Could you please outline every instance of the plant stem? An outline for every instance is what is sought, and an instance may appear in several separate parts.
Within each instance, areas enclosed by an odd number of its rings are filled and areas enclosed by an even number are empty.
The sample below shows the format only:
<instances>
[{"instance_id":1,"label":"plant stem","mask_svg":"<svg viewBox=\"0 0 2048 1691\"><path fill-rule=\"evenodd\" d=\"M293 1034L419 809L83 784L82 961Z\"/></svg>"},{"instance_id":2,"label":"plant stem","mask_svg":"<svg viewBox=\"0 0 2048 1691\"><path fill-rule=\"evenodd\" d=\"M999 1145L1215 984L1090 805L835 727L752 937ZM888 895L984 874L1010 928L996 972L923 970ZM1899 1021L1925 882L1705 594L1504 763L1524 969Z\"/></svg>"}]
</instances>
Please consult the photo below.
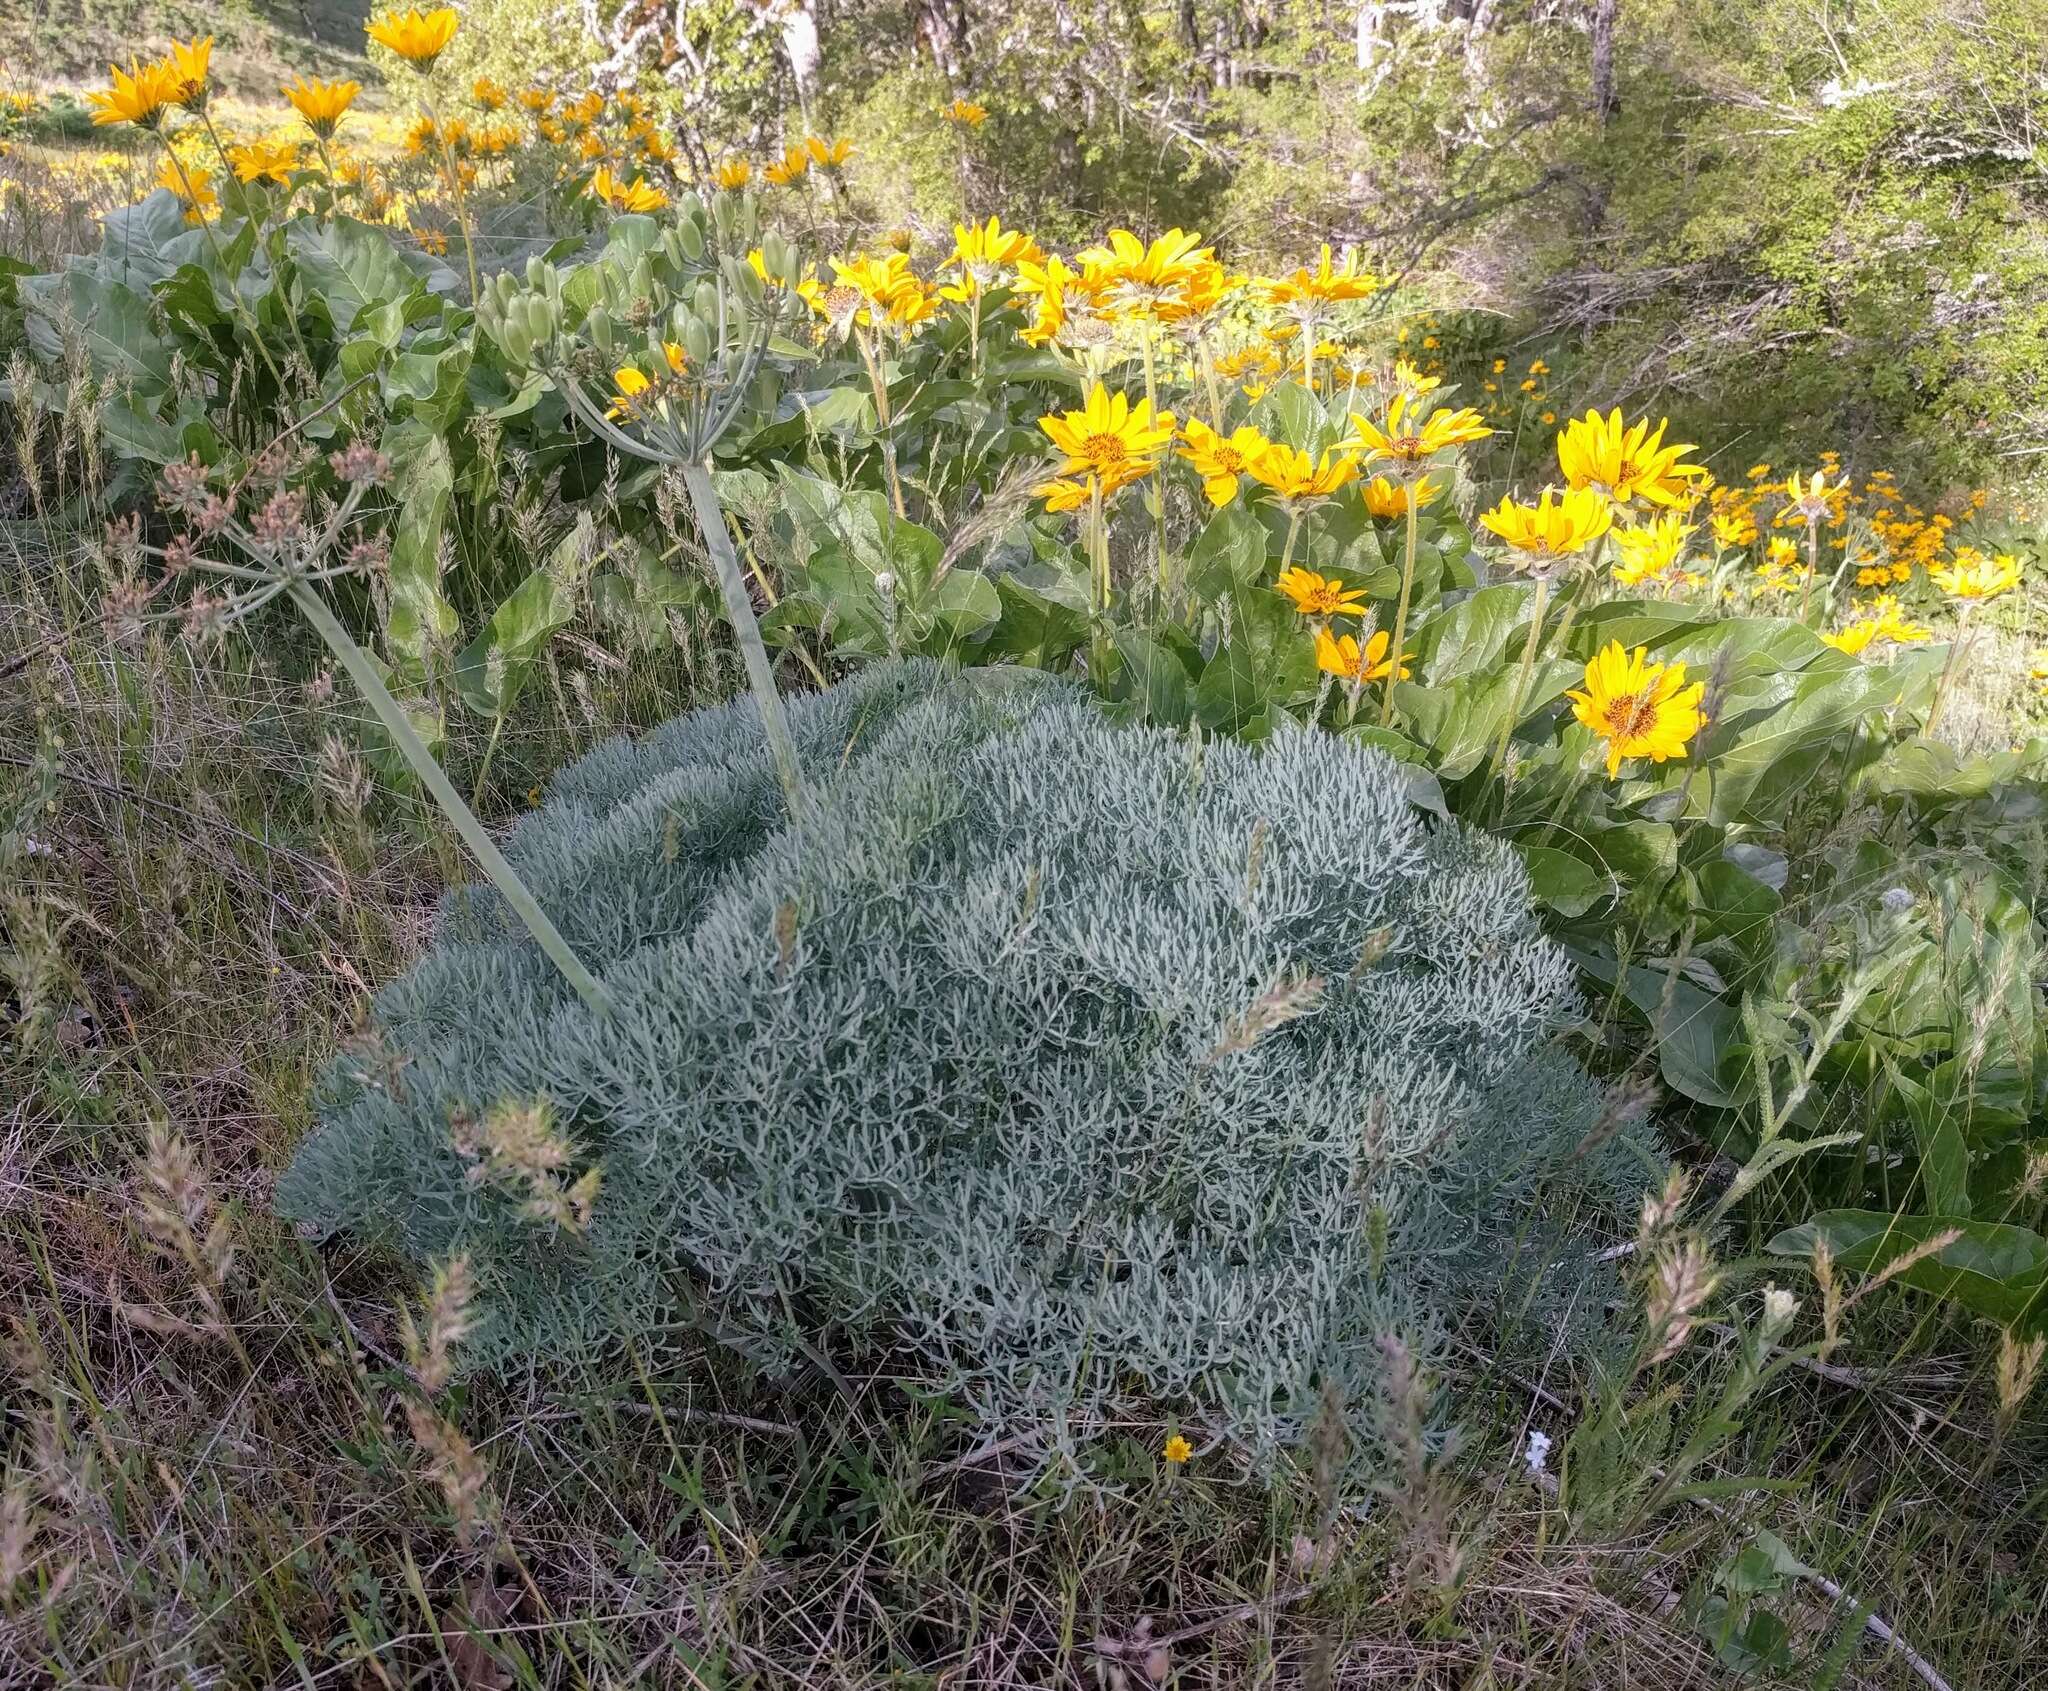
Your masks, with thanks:
<instances>
[{"instance_id":1,"label":"plant stem","mask_svg":"<svg viewBox=\"0 0 2048 1691\"><path fill-rule=\"evenodd\" d=\"M411 722L369 659L317 592L303 582L293 581L288 590L292 599L353 679L391 737L492 882L581 999L600 1018L609 1019L612 1010L608 995L568 945L419 737Z\"/></svg>"},{"instance_id":2,"label":"plant stem","mask_svg":"<svg viewBox=\"0 0 2048 1691\"><path fill-rule=\"evenodd\" d=\"M494 718L484 754L472 783L472 791L480 798L484 790L506 718L502 709Z\"/></svg>"},{"instance_id":3,"label":"plant stem","mask_svg":"<svg viewBox=\"0 0 2048 1691\"><path fill-rule=\"evenodd\" d=\"M480 297L478 274L466 197L458 164L437 110L430 97L423 92L422 103L439 139L450 190L455 202L458 224L463 237L471 303L475 303Z\"/></svg>"},{"instance_id":4,"label":"plant stem","mask_svg":"<svg viewBox=\"0 0 2048 1691\"><path fill-rule=\"evenodd\" d=\"M1393 693L1403 657L1406 624L1412 593L1418 538L1418 510L1416 482L1411 479L1404 483L1406 498L1406 528L1403 572L1382 705L1381 726L1390 725L1393 713Z\"/></svg>"},{"instance_id":5,"label":"plant stem","mask_svg":"<svg viewBox=\"0 0 2048 1691\"><path fill-rule=\"evenodd\" d=\"M1205 330L1198 339L1200 369L1209 402L1211 427L1220 434L1223 427L1223 408L1215 369L1214 352L1208 332Z\"/></svg>"},{"instance_id":6,"label":"plant stem","mask_svg":"<svg viewBox=\"0 0 2048 1691\"><path fill-rule=\"evenodd\" d=\"M1288 503L1289 525L1283 549L1283 554L1279 573L1284 576L1290 566L1293 552L1302 518L1302 510L1290 500Z\"/></svg>"},{"instance_id":7,"label":"plant stem","mask_svg":"<svg viewBox=\"0 0 2048 1691\"><path fill-rule=\"evenodd\" d=\"M1088 533L1092 588L1096 614L1091 639L1091 677L1099 689L1106 688L1108 677L1108 651L1107 622L1110 600L1106 522L1103 491L1099 479L1091 475Z\"/></svg>"},{"instance_id":8,"label":"plant stem","mask_svg":"<svg viewBox=\"0 0 2048 1691\"><path fill-rule=\"evenodd\" d=\"M1163 610L1168 584L1166 536L1164 514L1164 478L1157 478L1147 492L1154 519L1156 546L1156 573L1159 598ZM1152 327L1148 321L1141 332L1147 405L1155 425L1158 419Z\"/></svg>"},{"instance_id":9,"label":"plant stem","mask_svg":"<svg viewBox=\"0 0 2048 1691\"><path fill-rule=\"evenodd\" d=\"M885 380L869 336L857 330L856 334L869 376L881 431L885 470L889 484L894 512L899 520L908 520L896 459L891 409Z\"/></svg>"},{"instance_id":10,"label":"plant stem","mask_svg":"<svg viewBox=\"0 0 2048 1691\"><path fill-rule=\"evenodd\" d=\"M260 330L228 269L225 253L210 223L198 206L191 178L183 162L171 147L168 137L159 129L158 137L185 190L187 202L198 216L199 224L226 284L232 306L242 319L254 346L281 393L285 386L283 376L264 343ZM215 133L216 149L221 152L224 169L232 173ZM210 119L201 117L210 134L214 133Z\"/></svg>"},{"instance_id":11,"label":"plant stem","mask_svg":"<svg viewBox=\"0 0 2048 1691\"><path fill-rule=\"evenodd\" d=\"M1538 574L1535 579L1530 626L1509 698L1509 703L1499 740L1489 767L1489 776L1497 774L1504 768L1509 742L1518 723L1540 637L1550 584L1548 574Z\"/></svg>"},{"instance_id":12,"label":"plant stem","mask_svg":"<svg viewBox=\"0 0 2048 1691\"><path fill-rule=\"evenodd\" d=\"M1946 699L1950 691L1954 675L1974 633L1968 622L1968 609L1960 611L1956 638L1951 642L1926 720L1920 731L1923 737L1932 738L1938 725Z\"/></svg>"},{"instance_id":13,"label":"plant stem","mask_svg":"<svg viewBox=\"0 0 2048 1691\"><path fill-rule=\"evenodd\" d=\"M743 658L772 759L793 820L801 815L804 795L800 768L757 618L707 462L682 464L680 472L690 496L697 523L718 580L730 621Z\"/></svg>"}]
</instances>

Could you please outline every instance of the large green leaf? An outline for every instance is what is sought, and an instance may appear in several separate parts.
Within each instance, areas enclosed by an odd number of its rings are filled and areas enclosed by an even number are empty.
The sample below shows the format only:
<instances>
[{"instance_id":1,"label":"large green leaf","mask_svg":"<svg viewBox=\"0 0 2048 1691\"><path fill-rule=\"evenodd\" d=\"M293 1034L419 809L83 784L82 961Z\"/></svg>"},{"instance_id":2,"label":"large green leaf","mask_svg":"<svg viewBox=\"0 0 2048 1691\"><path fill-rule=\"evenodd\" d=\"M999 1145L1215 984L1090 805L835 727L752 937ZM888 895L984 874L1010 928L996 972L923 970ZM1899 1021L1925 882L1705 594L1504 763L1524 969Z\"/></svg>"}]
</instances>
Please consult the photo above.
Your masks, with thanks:
<instances>
[{"instance_id":1,"label":"large green leaf","mask_svg":"<svg viewBox=\"0 0 2048 1691\"><path fill-rule=\"evenodd\" d=\"M1567 948L1575 963L1592 978L1611 985L1619 982L1621 994L1649 1023L1664 1081L1680 1094L1705 1104L1726 1108L1744 1104L1753 1092L1739 1015L1730 1005L1700 988L1682 974L1634 965L1621 970L1612 956L1572 946Z\"/></svg>"},{"instance_id":2,"label":"large green leaf","mask_svg":"<svg viewBox=\"0 0 2048 1691\"><path fill-rule=\"evenodd\" d=\"M1710 726L1697 751L1701 778L1695 790L1709 819L1721 825L1748 820L1769 822L1778 806L1764 800L1796 793L1860 723L1896 699L1898 679L1885 668L1852 664L1839 668L1821 667L1754 680L1730 691L1717 724Z\"/></svg>"},{"instance_id":3,"label":"large green leaf","mask_svg":"<svg viewBox=\"0 0 2048 1691\"><path fill-rule=\"evenodd\" d=\"M1959 1237L1897 1275L1903 1283L1953 1300L1970 1310L2007 1326L2040 1327L2048 1310L2048 1242L2030 1229L2006 1224L1935 1216L1904 1216L1869 1210L1839 1209L1823 1212L1771 1239L1768 1249L1779 1256L1810 1257L1817 1242L1825 1238L1839 1267L1855 1272L1878 1272L1898 1258L1953 1230Z\"/></svg>"},{"instance_id":4,"label":"large green leaf","mask_svg":"<svg viewBox=\"0 0 2048 1691\"><path fill-rule=\"evenodd\" d=\"M419 277L400 257L384 229L347 218L336 218L324 223L304 218L286 226L286 242L302 277L324 308L339 339L351 333L359 315L379 306L425 291Z\"/></svg>"},{"instance_id":5,"label":"large green leaf","mask_svg":"<svg viewBox=\"0 0 2048 1691\"><path fill-rule=\"evenodd\" d=\"M1087 583L1078 572L1066 572L1047 562L1036 562L994 578L1001 609L1000 619L981 650L990 660L1005 659L1038 668L1061 671L1087 639L1090 617Z\"/></svg>"},{"instance_id":6,"label":"large green leaf","mask_svg":"<svg viewBox=\"0 0 2048 1691\"><path fill-rule=\"evenodd\" d=\"M397 489L401 504L394 532L388 573L389 605L386 636L401 678L415 681L425 675L431 653L453 638L460 628L456 611L440 591L440 547L452 490L452 470L447 445L437 434L427 434L414 422L387 431L383 449L400 468Z\"/></svg>"},{"instance_id":7,"label":"large green leaf","mask_svg":"<svg viewBox=\"0 0 2048 1691\"><path fill-rule=\"evenodd\" d=\"M593 526L587 514L554 550L544 565L530 573L496 608L483 629L455 660L454 679L461 700L480 715L499 718L511 712L549 638L575 618L578 588L592 554Z\"/></svg>"},{"instance_id":8,"label":"large green leaf","mask_svg":"<svg viewBox=\"0 0 2048 1691\"><path fill-rule=\"evenodd\" d=\"M31 346L47 363L62 363L67 343L75 339L85 352L95 376L110 390L127 390L150 400L163 396L171 385L172 349L153 324L148 300L133 288L81 267L46 276L22 278L17 287L27 312L26 327Z\"/></svg>"},{"instance_id":9,"label":"large green leaf","mask_svg":"<svg viewBox=\"0 0 2048 1691\"><path fill-rule=\"evenodd\" d=\"M1187 669L1177 654L1141 631L1127 628L1119 634L1116 644L1130 703L1142 720L1178 726L1186 724L1193 713L1193 693Z\"/></svg>"},{"instance_id":10,"label":"large green leaf","mask_svg":"<svg viewBox=\"0 0 2048 1691\"><path fill-rule=\"evenodd\" d=\"M1187 562L1187 578L1190 589L1203 601L1212 603L1260 581L1265 572L1268 553L1267 529L1241 501L1236 501L1213 514L1198 535Z\"/></svg>"},{"instance_id":11,"label":"large green leaf","mask_svg":"<svg viewBox=\"0 0 2048 1691\"><path fill-rule=\"evenodd\" d=\"M1531 889L1537 900L1567 918L1580 917L1608 895L1609 887L1593 869L1578 857L1554 847L1537 845L1526 848L1523 855L1529 874Z\"/></svg>"},{"instance_id":12,"label":"large green leaf","mask_svg":"<svg viewBox=\"0 0 2048 1691\"><path fill-rule=\"evenodd\" d=\"M1408 638L1409 653L1420 679L1430 686L1441 686L1502 661L1519 662L1519 646L1511 646L1509 635L1525 622L1534 589L1516 584L1501 584L1480 589L1424 621Z\"/></svg>"}]
</instances>

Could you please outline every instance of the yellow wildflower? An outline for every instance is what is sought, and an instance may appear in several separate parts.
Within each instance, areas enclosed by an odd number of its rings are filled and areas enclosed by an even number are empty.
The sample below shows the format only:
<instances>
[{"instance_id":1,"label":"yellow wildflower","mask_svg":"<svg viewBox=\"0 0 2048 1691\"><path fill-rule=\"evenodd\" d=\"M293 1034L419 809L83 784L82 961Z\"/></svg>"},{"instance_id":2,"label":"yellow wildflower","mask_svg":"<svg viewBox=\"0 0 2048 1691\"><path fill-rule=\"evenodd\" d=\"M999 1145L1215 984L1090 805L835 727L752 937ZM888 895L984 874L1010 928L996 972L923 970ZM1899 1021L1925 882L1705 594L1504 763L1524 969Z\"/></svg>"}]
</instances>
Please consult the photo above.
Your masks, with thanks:
<instances>
[{"instance_id":1,"label":"yellow wildflower","mask_svg":"<svg viewBox=\"0 0 2048 1691\"><path fill-rule=\"evenodd\" d=\"M1482 422L1477 412L1469 408L1451 409L1439 406L1426 421L1419 421L1420 406L1410 409L1411 394L1405 390L1394 397L1381 423L1355 413L1350 417L1355 431L1355 442L1366 451L1368 463L1388 459L1407 472L1443 450L1486 438L1494 432Z\"/></svg>"},{"instance_id":2,"label":"yellow wildflower","mask_svg":"<svg viewBox=\"0 0 2048 1691\"><path fill-rule=\"evenodd\" d=\"M1504 495L1498 507L1481 515L1481 524L1506 542L1509 547L1534 559L1553 562L1576 555L1608 532L1613 522L1613 509L1604 495L1590 488L1570 490L1553 501L1552 490L1545 488L1536 506L1521 505Z\"/></svg>"},{"instance_id":3,"label":"yellow wildflower","mask_svg":"<svg viewBox=\"0 0 2048 1691\"><path fill-rule=\"evenodd\" d=\"M361 90L361 85L353 80L322 81L301 76L295 84L281 88L282 93L316 137L324 141L332 138L340 120Z\"/></svg>"},{"instance_id":4,"label":"yellow wildflower","mask_svg":"<svg viewBox=\"0 0 2048 1691\"><path fill-rule=\"evenodd\" d=\"M1231 503L1240 493L1240 474L1269 443L1260 431L1251 425L1242 425L1226 438L1201 420L1191 419L1184 428L1184 444L1177 453L1202 477L1204 492L1212 505L1220 508Z\"/></svg>"},{"instance_id":5,"label":"yellow wildflower","mask_svg":"<svg viewBox=\"0 0 2048 1691\"><path fill-rule=\"evenodd\" d=\"M451 42L459 23L459 14L452 7L440 7L424 13L416 8L386 10L365 23L365 32L369 39L387 48L423 72L427 71Z\"/></svg>"},{"instance_id":6,"label":"yellow wildflower","mask_svg":"<svg viewBox=\"0 0 2048 1691\"><path fill-rule=\"evenodd\" d=\"M667 195L636 175L630 183L621 181L608 167L600 166L593 174L586 191L617 211L628 213L650 213L662 209L669 203Z\"/></svg>"},{"instance_id":7,"label":"yellow wildflower","mask_svg":"<svg viewBox=\"0 0 2048 1691\"><path fill-rule=\"evenodd\" d=\"M1596 488L1618 504L1629 504L1636 496L1654 504L1676 507L1687 503L1691 480L1706 474L1703 466L1682 463L1683 456L1694 449L1688 444L1664 446L1663 436L1669 420L1660 421L1652 433L1647 418L1625 427L1618 407L1603 419L1596 410L1567 424L1557 439L1560 467L1571 488Z\"/></svg>"},{"instance_id":8,"label":"yellow wildflower","mask_svg":"<svg viewBox=\"0 0 2048 1691\"><path fill-rule=\"evenodd\" d=\"M1316 629L1315 644L1318 668L1357 686L1386 679L1394 666L1389 654L1391 636L1388 630L1375 631L1362 645L1353 635L1334 636L1325 626ZM1407 654L1403 654L1397 679L1410 679L1412 672L1407 660Z\"/></svg>"},{"instance_id":9,"label":"yellow wildflower","mask_svg":"<svg viewBox=\"0 0 2048 1691\"><path fill-rule=\"evenodd\" d=\"M178 103L181 83L175 70L165 61L143 65L131 64L128 73L110 64L110 87L88 93L87 100L94 107L93 124L101 125L129 122L150 130L160 126L166 108Z\"/></svg>"},{"instance_id":10,"label":"yellow wildflower","mask_svg":"<svg viewBox=\"0 0 2048 1691\"><path fill-rule=\"evenodd\" d=\"M1276 590L1291 600L1297 610L1305 616L1327 619L1345 615L1358 616L1364 614L1364 603L1369 596L1364 589L1346 589L1341 578L1326 578L1318 573L1295 566L1283 572L1276 582Z\"/></svg>"},{"instance_id":11,"label":"yellow wildflower","mask_svg":"<svg viewBox=\"0 0 2048 1691\"><path fill-rule=\"evenodd\" d=\"M1154 414L1151 402L1142 398L1134 406L1123 392L1111 394L1098 382L1091 386L1081 410L1040 417L1039 426L1063 456L1062 474L1094 476L1107 494L1152 472L1175 434L1172 414Z\"/></svg>"},{"instance_id":12,"label":"yellow wildflower","mask_svg":"<svg viewBox=\"0 0 2048 1691\"><path fill-rule=\"evenodd\" d=\"M1285 502L1318 501L1330 497L1357 476L1358 458L1354 453L1336 453L1327 449L1313 460L1307 452L1275 441L1256 454L1245 466L1251 476Z\"/></svg>"},{"instance_id":13,"label":"yellow wildflower","mask_svg":"<svg viewBox=\"0 0 2048 1691\"><path fill-rule=\"evenodd\" d=\"M1685 757L1687 743L1698 734L1704 721L1699 708L1704 692L1704 683L1686 684L1684 663L1661 664L1648 662L1645 647L1628 653L1618 641L1609 643L1586 665L1584 690L1570 690L1577 720L1606 741L1607 773L1615 777L1624 758L1647 757L1656 762Z\"/></svg>"}]
</instances>

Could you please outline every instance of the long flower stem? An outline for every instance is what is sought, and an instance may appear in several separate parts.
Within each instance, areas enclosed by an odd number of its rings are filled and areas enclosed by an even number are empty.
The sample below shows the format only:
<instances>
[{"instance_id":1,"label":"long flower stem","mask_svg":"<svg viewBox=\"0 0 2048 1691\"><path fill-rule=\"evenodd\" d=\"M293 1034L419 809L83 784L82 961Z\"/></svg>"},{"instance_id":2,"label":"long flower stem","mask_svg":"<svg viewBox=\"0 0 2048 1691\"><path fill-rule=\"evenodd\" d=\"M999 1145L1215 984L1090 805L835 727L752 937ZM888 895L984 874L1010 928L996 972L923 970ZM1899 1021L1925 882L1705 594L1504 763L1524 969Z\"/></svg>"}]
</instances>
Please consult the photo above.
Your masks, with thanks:
<instances>
[{"instance_id":1,"label":"long flower stem","mask_svg":"<svg viewBox=\"0 0 2048 1691\"><path fill-rule=\"evenodd\" d=\"M681 472L743 658L773 761L793 820L801 815L803 799L801 770L756 615L707 463L682 464Z\"/></svg>"},{"instance_id":2,"label":"long flower stem","mask_svg":"<svg viewBox=\"0 0 2048 1691\"><path fill-rule=\"evenodd\" d=\"M1518 724L1540 637L1550 586L1548 575L1538 575L1535 580L1530 626L1517 670L1499 740L1489 767L1489 776L1499 773L1504 767L1509 743Z\"/></svg>"},{"instance_id":3,"label":"long flower stem","mask_svg":"<svg viewBox=\"0 0 2048 1691\"><path fill-rule=\"evenodd\" d=\"M1156 478L1147 493L1154 518L1156 546L1156 576L1160 603L1163 610L1168 585L1168 572L1164 504L1164 478ZM1158 416L1152 327L1148 321L1142 332L1142 341L1147 405L1155 424Z\"/></svg>"},{"instance_id":4,"label":"long flower stem","mask_svg":"<svg viewBox=\"0 0 2048 1691\"><path fill-rule=\"evenodd\" d=\"M480 299L480 292L473 238L466 197L458 163L437 110L431 99L423 93L422 103L440 141L448 183L456 208L458 224L464 244L471 303Z\"/></svg>"},{"instance_id":5,"label":"long flower stem","mask_svg":"<svg viewBox=\"0 0 2048 1691\"><path fill-rule=\"evenodd\" d=\"M184 188L187 202L199 217L199 225L226 283L231 304L249 332L252 343L280 391L284 388L284 378L265 345L259 329L232 276L228 275L225 253L211 224L200 210L192 181L185 165L171 146L168 137L159 129L158 136ZM210 119L201 118L211 135L213 131ZM227 169L225 153L222 149L223 167ZM217 134L215 140L217 150L221 150Z\"/></svg>"},{"instance_id":6,"label":"long flower stem","mask_svg":"<svg viewBox=\"0 0 2048 1691\"><path fill-rule=\"evenodd\" d=\"M1960 619L1956 637L1951 644L1938 680L1927 718L1920 731L1923 737L1932 739L1937 727L1956 672L1973 636L1974 630L1969 626L1966 610Z\"/></svg>"},{"instance_id":7,"label":"long flower stem","mask_svg":"<svg viewBox=\"0 0 2048 1691\"><path fill-rule=\"evenodd\" d=\"M1105 502L1101 482L1091 475L1088 533L1092 594L1095 612L1090 659L1091 678L1100 689L1107 686L1109 656L1107 626L1110 598Z\"/></svg>"},{"instance_id":8,"label":"long flower stem","mask_svg":"<svg viewBox=\"0 0 2048 1691\"><path fill-rule=\"evenodd\" d=\"M1393 694L1405 648L1405 631L1412 593L1418 541L1418 507L1416 483L1411 479L1405 483L1406 501L1406 529L1403 571L1381 713L1381 726L1390 725L1393 713Z\"/></svg>"},{"instance_id":9,"label":"long flower stem","mask_svg":"<svg viewBox=\"0 0 2048 1691\"><path fill-rule=\"evenodd\" d=\"M1291 564L1292 557L1303 515L1300 507L1288 501L1289 523L1279 573L1284 576Z\"/></svg>"},{"instance_id":10,"label":"long flower stem","mask_svg":"<svg viewBox=\"0 0 2048 1691\"><path fill-rule=\"evenodd\" d=\"M881 366L868 335L855 331L869 376L882 438L884 464L894 511L900 521L908 518L896 458L891 407Z\"/></svg>"},{"instance_id":11,"label":"long flower stem","mask_svg":"<svg viewBox=\"0 0 2048 1691\"><path fill-rule=\"evenodd\" d=\"M290 596L363 693L385 729L492 882L584 1003L602 1019L611 1017L610 998L563 938L419 737L402 706L390 693L377 669L318 594L303 582L294 581L289 588Z\"/></svg>"}]
</instances>

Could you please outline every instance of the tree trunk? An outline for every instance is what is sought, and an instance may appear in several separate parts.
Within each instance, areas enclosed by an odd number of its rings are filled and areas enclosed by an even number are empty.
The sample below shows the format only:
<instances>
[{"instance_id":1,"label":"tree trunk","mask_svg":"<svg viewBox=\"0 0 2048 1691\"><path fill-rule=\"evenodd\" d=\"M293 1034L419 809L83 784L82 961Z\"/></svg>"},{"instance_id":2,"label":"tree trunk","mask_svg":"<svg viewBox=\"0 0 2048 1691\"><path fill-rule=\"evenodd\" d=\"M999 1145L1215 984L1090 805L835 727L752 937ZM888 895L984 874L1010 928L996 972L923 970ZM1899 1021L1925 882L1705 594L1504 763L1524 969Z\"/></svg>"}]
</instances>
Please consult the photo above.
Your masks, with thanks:
<instances>
[{"instance_id":1,"label":"tree trunk","mask_svg":"<svg viewBox=\"0 0 2048 1691\"><path fill-rule=\"evenodd\" d=\"M1603 126L1610 121L1619 108L1614 83L1613 48L1620 0L1595 0L1592 28L1592 92L1594 108Z\"/></svg>"}]
</instances>

